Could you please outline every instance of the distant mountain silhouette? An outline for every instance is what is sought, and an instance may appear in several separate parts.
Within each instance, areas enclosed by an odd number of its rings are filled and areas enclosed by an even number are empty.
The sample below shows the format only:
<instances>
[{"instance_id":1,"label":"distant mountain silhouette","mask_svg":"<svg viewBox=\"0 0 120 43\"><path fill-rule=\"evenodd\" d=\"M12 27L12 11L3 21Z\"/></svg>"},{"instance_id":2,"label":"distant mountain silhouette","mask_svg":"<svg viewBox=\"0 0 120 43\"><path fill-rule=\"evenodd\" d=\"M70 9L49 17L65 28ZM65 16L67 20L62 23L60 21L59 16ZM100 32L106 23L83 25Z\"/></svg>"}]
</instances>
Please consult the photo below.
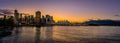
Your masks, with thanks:
<instances>
[{"instance_id":1,"label":"distant mountain silhouette","mask_svg":"<svg viewBox=\"0 0 120 43\"><path fill-rule=\"evenodd\" d=\"M88 25L92 25L103 26L120 26L120 20L91 20L84 23L84 24Z\"/></svg>"}]
</instances>

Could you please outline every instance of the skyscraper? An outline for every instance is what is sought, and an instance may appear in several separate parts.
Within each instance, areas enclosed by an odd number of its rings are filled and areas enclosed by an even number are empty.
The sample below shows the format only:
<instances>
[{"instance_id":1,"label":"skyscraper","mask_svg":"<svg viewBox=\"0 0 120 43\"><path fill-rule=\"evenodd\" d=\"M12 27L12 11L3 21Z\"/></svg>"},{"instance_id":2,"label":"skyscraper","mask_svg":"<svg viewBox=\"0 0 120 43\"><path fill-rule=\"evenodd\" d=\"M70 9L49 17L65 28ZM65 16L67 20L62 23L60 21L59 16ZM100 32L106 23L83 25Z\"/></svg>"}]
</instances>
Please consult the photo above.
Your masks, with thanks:
<instances>
[{"instance_id":1,"label":"skyscraper","mask_svg":"<svg viewBox=\"0 0 120 43\"><path fill-rule=\"evenodd\" d=\"M19 13L19 18L22 18L22 14L23 16L22 12L20 15Z\"/></svg>"},{"instance_id":2,"label":"skyscraper","mask_svg":"<svg viewBox=\"0 0 120 43\"><path fill-rule=\"evenodd\" d=\"M54 23L53 16L47 15L46 16L46 20L47 24L53 24Z\"/></svg>"},{"instance_id":3,"label":"skyscraper","mask_svg":"<svg viewBox=\"0 0 120 43\"><path fill-rule=\"evenodd\" d=\"M44 25L46 24L46 19L43 15L41 19L41 24Z\"/></svg>"},{"instance_id":4,"label":"skyscraper","mask_svg":"<svg viewBox=\"0 0 120 43\"><path fill-rule=\"evenodd\" d=\"M36 12L36 17L34 18L36 18L35 22L38 23L40 22L41 16L41 12L39 11Z\"/></svg>"},{"instance_id":5,"label":"skyscraper","mask_svg":"<svg viewBox=\"0 0 120 43\"><path fill-rule=\"evenodd\" d=\"M18 10L14 10L14 17L15 23L18 23L19 19L19 14Z\"/></svg>"},{"instance_id":6,"label":"skyscraper","mask_svg":"<svg viewBox=\"0 0 120 43\"><path fill-rule=\"evenodd\" d=\"M22 12L20 15L19 13L19 23L22 23L22 17L23 19L22 14L23 16Z\"/></svg>"}]
</instances>

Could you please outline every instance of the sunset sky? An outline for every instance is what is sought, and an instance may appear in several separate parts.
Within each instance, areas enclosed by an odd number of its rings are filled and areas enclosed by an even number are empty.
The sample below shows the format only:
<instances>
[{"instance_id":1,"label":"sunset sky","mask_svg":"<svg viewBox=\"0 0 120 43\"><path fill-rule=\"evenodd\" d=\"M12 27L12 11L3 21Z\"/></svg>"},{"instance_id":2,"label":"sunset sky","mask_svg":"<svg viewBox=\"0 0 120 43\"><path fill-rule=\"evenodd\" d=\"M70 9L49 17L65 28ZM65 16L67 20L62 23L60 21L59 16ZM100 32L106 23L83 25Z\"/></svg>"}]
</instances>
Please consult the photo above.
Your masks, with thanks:
<instances>
[{"instance_id":1,"label":"sunset sky","mask_svg":"<svg viewBox=\"0 0 120 43\"><path fill-rule=\"evenodd\" d=\"M0 0L0 9L17 9L20 11L18 12L24 13L28 13L33 15L36 13L34 12L39 10L43 13L41 14L44 15L48 14L53 16L55 18L53 19L57 21L60 20L68 20L74 22L81 22L91 19L107 19L120 20L120 16L114 16L116 15L120 15L120 0Z\"/></svg>"}]
</instances>

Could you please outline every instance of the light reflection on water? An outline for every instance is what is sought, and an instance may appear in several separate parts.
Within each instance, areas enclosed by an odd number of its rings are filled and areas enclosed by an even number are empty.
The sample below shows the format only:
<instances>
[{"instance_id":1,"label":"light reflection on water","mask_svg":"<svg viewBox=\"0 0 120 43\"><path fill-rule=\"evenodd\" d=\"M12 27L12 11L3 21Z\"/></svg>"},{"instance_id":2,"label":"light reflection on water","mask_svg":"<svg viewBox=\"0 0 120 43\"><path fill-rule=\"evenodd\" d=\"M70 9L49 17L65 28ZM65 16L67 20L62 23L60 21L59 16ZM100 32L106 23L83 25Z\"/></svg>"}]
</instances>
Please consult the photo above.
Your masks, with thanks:
<instances>
[{"instance_id":1,"label":"light reflection on water","mask_svg":"<svg viewBox=\"0 0 120 43\"><path fill-rule=\"evenodd\" d=\"M11 35L10 35L6 37L2 37L4 38L0 39L0 43L120 43L120 27L114 26L50 26L48 27L14 27L14 28Z\"/></svg>"}]
</instances>

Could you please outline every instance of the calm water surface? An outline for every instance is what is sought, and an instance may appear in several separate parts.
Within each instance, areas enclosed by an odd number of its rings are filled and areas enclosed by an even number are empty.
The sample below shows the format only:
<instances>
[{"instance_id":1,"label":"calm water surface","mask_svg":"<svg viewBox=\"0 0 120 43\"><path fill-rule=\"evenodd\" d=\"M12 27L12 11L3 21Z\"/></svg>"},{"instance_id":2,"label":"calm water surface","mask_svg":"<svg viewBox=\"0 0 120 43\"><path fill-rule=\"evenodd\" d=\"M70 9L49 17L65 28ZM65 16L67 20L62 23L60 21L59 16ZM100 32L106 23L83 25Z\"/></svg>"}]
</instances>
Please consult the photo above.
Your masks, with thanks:
<instances>
[{"instance_id":1,"label":"calm water surface","mask_svg":"<svg viewBox=\"0 0 120 43\"><path fill-rule=\"evenodd\" d=\"M12 34L7 36L0 39L0 43L120 43L120 27L118 26L51 26L47 27L13 27L15 28L11 31L12 33Z\"/></svg>"}]
</instances>

